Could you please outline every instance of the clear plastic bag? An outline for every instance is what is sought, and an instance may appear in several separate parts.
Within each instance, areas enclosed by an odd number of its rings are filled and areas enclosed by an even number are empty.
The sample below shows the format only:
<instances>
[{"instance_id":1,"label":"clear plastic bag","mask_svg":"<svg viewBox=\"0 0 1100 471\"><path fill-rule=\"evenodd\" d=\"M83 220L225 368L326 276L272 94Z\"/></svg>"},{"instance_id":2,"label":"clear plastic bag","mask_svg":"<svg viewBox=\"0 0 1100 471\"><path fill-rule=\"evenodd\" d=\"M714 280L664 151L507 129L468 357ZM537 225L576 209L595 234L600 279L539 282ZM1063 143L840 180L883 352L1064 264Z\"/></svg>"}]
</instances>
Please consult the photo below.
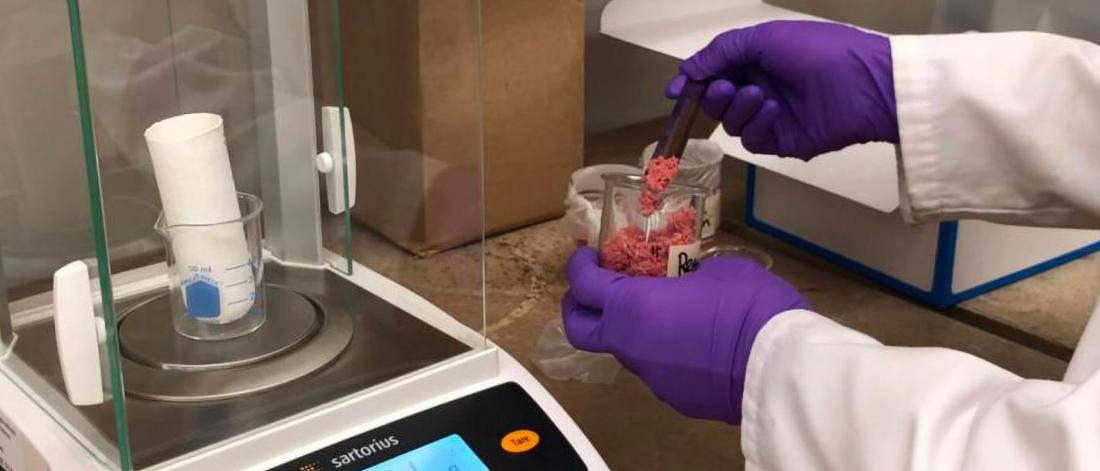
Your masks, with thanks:
<instances>
[{"instance_id":1,"label":"clear plastic bag","mask_svg":"<svg viewBox=\"0 0 1100 471\"><path fill-rule=\"evenodd\" d=\"M595 384L613 384L621 366L611 354L586 352L574 348L566 338L562 322L559 318L546 325L535 347L532 359L538 369L549 378L561 381L573 380ZM565 219L571 233L578 245L597 245L599 237L603 207L604 189L603 175L613 173L642 174L641 168L625 165L607 164L581 168L572 174L568 191L565 201L566 209Z\"/></svg>"},{"instance_id":2,"label":"clear plastic bag","mask_svg":"<svg viewBox=\"0 0 1100 471\"><path fill-rule=\"evenodd\" d=\"M612 384L622 367L612 355L604 353L595 353L578 350L571 345L565 335L562 320L556 320L547 324L536 345L533 360L537 368L549 378L561 381L573 380L593 384Z\"/></svg>"}]
</instances>

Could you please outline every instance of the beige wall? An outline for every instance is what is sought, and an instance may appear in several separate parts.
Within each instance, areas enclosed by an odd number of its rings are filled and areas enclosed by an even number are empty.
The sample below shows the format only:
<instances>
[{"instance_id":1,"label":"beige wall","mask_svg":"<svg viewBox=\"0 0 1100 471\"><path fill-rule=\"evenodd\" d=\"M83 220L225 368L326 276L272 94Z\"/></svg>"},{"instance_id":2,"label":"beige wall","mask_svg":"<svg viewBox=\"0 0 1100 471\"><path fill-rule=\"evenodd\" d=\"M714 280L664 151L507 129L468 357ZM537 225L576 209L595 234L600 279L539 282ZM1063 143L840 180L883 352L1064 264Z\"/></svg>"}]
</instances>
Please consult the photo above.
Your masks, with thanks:
<instances>
[{"instance_id":1,"label":"beige wall","mask_svg":"<svg viewBox=\"0 0 1100 471\"><path fill-rule=\"evenodd\" d=\"M659 117L668 113L671 105L661 94L665 83L675 75L679 61L600 34L599 29L600 14L609 0L585 0L586 21L585 48L585 132L590 135Z\"/></svg>"}]
</instances>

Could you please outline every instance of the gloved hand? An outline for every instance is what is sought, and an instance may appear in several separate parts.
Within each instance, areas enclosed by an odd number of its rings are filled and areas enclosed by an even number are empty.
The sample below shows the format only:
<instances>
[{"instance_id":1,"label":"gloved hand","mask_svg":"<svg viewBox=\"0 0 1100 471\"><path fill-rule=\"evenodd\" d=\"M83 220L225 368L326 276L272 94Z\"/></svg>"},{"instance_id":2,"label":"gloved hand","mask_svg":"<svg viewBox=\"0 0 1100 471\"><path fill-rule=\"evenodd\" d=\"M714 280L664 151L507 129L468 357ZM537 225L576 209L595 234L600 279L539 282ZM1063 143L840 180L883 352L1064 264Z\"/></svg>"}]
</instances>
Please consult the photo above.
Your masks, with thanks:
<instances>
[{"instance_id":1,"label":"gloved hand","mask_svg":"<svg viewBox=\"0 0 1100 471\"><path fill-rule=\"evenodd\" d=\"M756 335L771 318L784 311L808 307L801 295L789 284L750 260L731 257L717 257L704 260L697 271L678 278L630 277L599 267L595 250L583 246L574 253L567 266L567 274L571 287L562 300L565 333L577 349L611 353L629 370L641 377L659 398L687 416L720 420L739 425L741 418L741 402L748 359Z\"/></svg>"},{"instance_id":2,"label":"gloved hand","mask_svg":"<svg viewBox=\"0 0 1100 471\"><path fill-rule=\"evenodd\" d=\"M888 38L839 24L807 21L776 21L721 33L707 46L682 63L679 75L666 87L665 94L671 98L677 98L686 78L710 82L701 107L706 114L721 121L727 134L741 137L745 148L755 153L797 157L805 160L858 143L881 141L899 143L890 44Z\"/></svg>"}]
</instances>

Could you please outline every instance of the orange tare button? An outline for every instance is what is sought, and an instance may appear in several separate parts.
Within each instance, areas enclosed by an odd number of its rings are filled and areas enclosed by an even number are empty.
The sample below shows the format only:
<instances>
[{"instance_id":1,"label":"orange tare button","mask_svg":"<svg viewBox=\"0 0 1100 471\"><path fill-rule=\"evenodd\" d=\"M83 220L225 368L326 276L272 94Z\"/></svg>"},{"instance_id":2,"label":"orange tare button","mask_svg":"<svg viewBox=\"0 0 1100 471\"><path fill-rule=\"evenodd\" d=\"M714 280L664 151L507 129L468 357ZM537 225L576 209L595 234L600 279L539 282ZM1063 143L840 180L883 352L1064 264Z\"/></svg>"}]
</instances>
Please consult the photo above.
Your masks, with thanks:
<instances>
[{"instance_id":1,"label":"orange tare button","mask_svg":"<svg viewBox=\"0 0 1100 471\"><path fill-rule=\"evenodd\" d=\"M538 445L540 439L538 434L532 430L520 429L511 432L504 436L500 443L504 451L511 453L521 453L526 452L534 448Z\"/></svg>"}]
</instances>

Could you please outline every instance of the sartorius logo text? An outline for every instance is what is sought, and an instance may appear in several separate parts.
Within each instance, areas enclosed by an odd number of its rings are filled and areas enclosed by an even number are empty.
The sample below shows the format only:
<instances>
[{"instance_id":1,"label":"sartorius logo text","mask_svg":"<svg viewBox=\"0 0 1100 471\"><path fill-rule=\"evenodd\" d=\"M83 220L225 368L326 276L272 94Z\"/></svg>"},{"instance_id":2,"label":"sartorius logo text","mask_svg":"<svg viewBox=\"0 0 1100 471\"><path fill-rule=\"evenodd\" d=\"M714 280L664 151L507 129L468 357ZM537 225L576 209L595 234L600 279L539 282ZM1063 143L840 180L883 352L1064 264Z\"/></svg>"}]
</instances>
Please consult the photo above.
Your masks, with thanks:
<instances>
[{"instance_id":1,"label":"sartorius logo text","mask_svg":"<svg viewBox=\"0 0 1100 471\"><path fill-rule=\"evenodd\" d=\"M337 457L330 459L336 470L352 464L359 460L369 457L399 444L399 440L393 435L380 439L373 439L367 444L353 449Z\"/></svg>"}]
</instances>

